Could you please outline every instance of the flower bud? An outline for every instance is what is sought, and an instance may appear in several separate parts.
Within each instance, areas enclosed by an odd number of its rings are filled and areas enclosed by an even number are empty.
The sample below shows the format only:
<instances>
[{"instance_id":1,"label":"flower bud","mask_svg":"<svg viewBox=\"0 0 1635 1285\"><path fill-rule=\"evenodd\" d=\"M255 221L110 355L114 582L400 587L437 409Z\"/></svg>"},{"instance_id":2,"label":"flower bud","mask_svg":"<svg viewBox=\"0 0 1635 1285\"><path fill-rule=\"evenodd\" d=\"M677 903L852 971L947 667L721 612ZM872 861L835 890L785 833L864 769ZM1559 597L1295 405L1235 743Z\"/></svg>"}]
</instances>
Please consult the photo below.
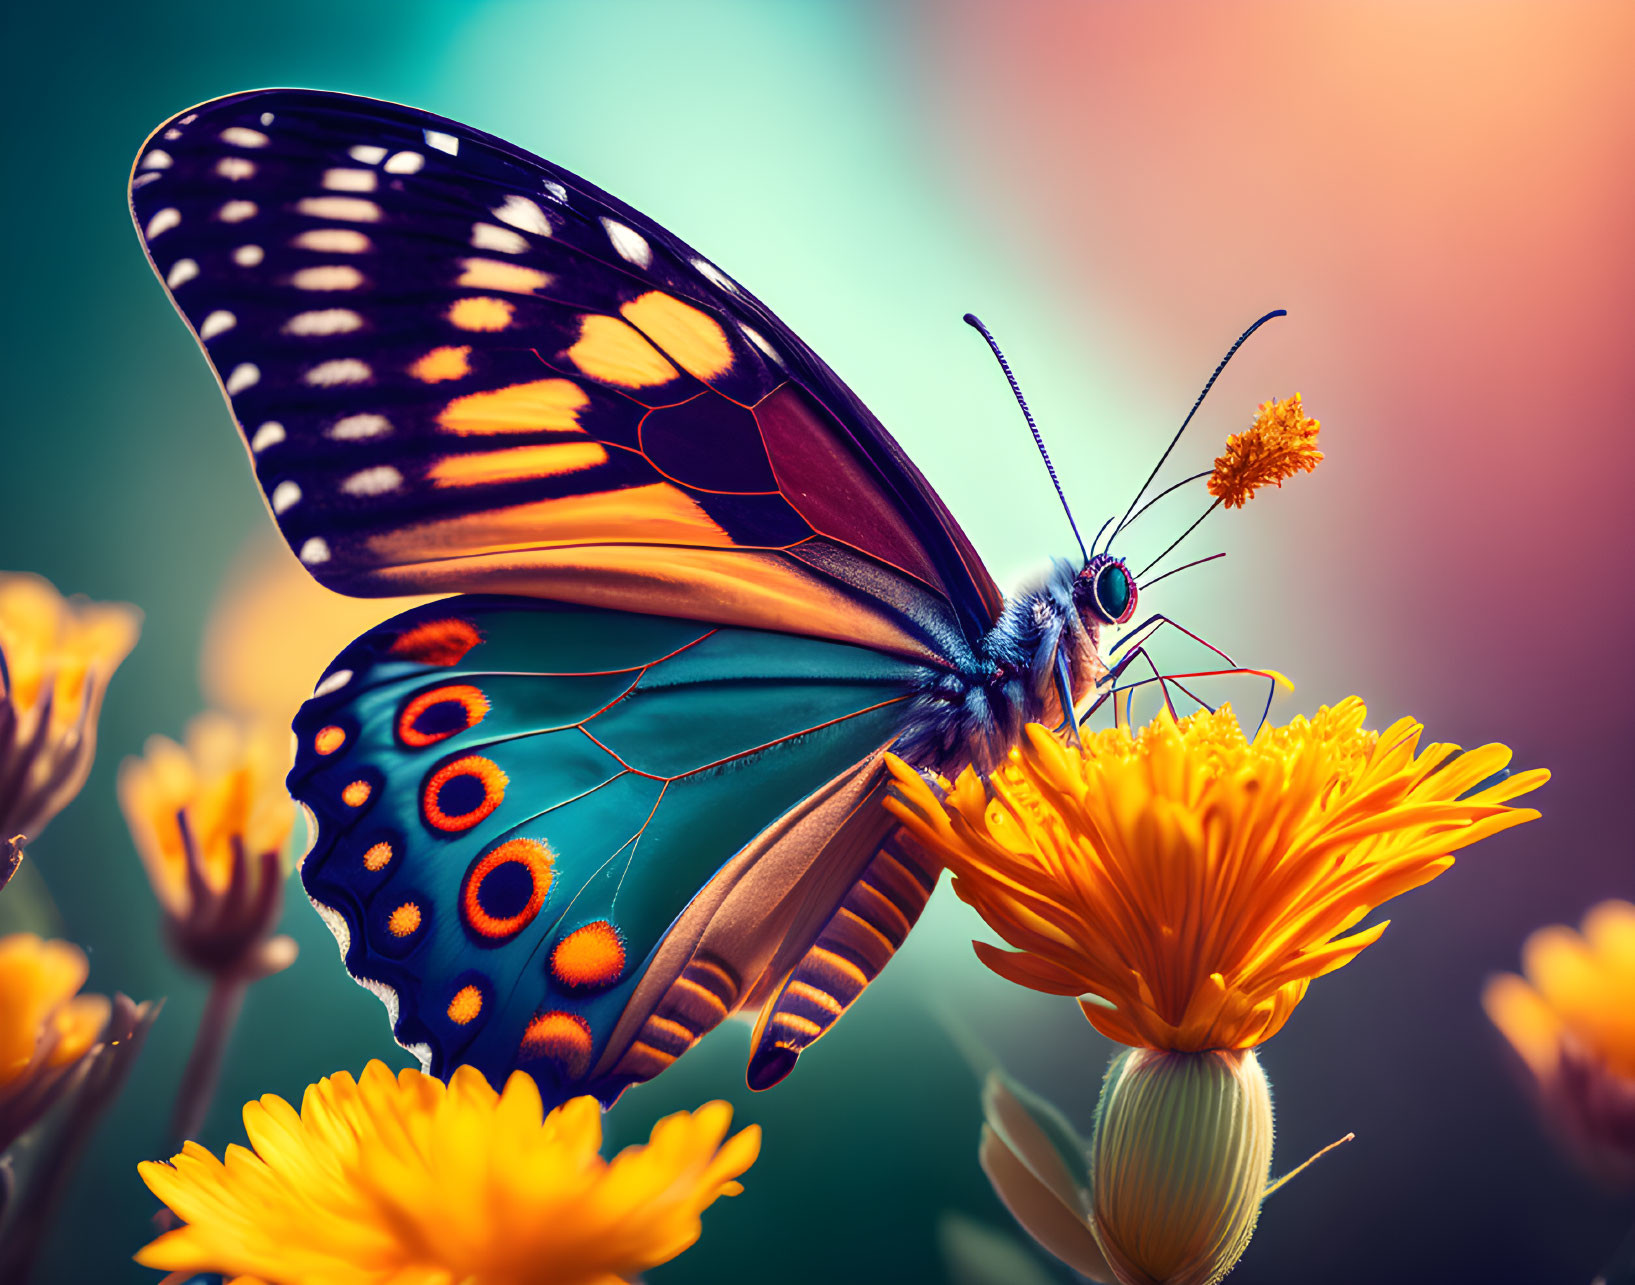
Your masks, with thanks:
<instances>
[{"instance_id":1,"label":"flower bud","mask_svg":"<svg viewBox=\"0 0 1635 1285\"><path fill-rule=\"evenodd\" d=\"M1273 1118L1268 1081L1252 1050L1189 1053L1137 1048L1122 1055L1110 1066L1103 1089L1091 1148L1092 1227L1110 1267L1122 1285L1214 1285L1235 1265L1249 1243L1267 1187L1273 1143Z\"/></svg>"}]
</instances>

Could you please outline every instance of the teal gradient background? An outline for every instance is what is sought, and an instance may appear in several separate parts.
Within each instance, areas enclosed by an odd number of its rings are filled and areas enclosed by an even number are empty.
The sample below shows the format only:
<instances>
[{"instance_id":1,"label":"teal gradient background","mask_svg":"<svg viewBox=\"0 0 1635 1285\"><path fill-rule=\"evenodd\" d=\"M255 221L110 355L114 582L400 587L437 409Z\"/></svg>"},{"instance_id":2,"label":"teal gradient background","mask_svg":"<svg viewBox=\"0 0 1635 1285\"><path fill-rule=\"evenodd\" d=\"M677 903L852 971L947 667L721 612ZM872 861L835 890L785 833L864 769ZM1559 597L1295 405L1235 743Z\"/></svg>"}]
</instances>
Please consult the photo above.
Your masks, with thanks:
<instances>
[{"instance_id":1,"label":"teal gradient background","mask_svg":"<svg viewBox=\"0 0 1635 1285\"><path fill-rule=\"evenodd\" d=\"M1440 740L1506 740L1524 762L1554 768L1542 822L1484 844L1438 883L1389 908L1394 926L1350 968L1322 981L1263 1058L1277 1092L1279 1172L1349 1129L1359 1138L1276 1195L1236 1279L1259 1282L1588 1280L1626 1229L1631 1208L1590 1188L1550 1149L1475 998L1486 972L1512 966L1527 930L1635 889L1635 860L1619 793L1629 774L1629 342L1635 320L1633 11L1616 5L1030 4L294 0L264 7L177 0L167 5L17 10L8 20L5 395L0 565L43 573L65 591L136 602L148 613L142 642L113 682L91 782L30 853L55 902L53 930L89 950L92 989L168 998L142 1061L77 1180L44 1269L48 1280L157 1280L127 1258L152 1232L135 1162L153 1156L204 994L161 950L157 912L113 800L118 760L197 712L199 636L234 557L269 522L217 390L141 256L123 201L130 160L151 127L195 101L257 85L301 85L381 96L461 119L554 159L668 224L763 297L855 387L920 464L1007 587L1071 544L1005 385L960 313L978 311L1007 345L1081 518L1092 527L1128 499L1228 341L1256 314L1289 307L1226 372L1182 454L1200 468L1260 400L1299 390L1324 425L1325 466L1194 537L1226 562L1166 582L1151 603L1298 684L1279 714L1362 693L1380 725L1411 712ZM723 1095L767 1133L745 1193L707 1213L703 1240L653 1282L950 1280L935 1233L946 1210L1010 1229L976 1165L977 1085L953 1031L964 1032L1087 1126L1109 1047L1067 1003L1015 990L979 967L967 943L988 931L944 889L883 979L777 1091L744 1090L745 1029L732 1023L608 1117L615 1145L639 1138L658 1115ZM381 1057L403 1066L376 1001L345 979L329 936L293 885L283 927L302 944L297 965L254 988L202 1141L217 1149L240 1138L239 1103ZM1129 554L1153 553L1193 515L1185 504L1153 513Z\"/></svg>"}]
</instances>

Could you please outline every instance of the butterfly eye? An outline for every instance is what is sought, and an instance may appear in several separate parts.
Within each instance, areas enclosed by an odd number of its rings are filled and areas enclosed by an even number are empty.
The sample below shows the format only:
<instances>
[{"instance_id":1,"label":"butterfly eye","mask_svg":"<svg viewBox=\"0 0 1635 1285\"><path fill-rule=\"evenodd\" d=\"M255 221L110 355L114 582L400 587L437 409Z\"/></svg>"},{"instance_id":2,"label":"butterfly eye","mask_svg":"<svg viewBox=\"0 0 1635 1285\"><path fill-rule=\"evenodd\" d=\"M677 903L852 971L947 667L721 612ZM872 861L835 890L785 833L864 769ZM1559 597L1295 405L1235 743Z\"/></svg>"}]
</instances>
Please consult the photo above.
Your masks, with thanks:
<instances>
[{"instance_id":1,"label":"butterfly eye","mask_svg":"<svg viewBox=\"0 0 1635 1285\"><path fill-rule=\"evenodd\" d=\"M1122 562L1111 562L1103 567L1097 575L1094 586L1094 592L1098 608L1109 621L1116 624L1123 624L1133 615L1136 602L1136 589L1131 576Z\"/></svg>"}]
</instances>

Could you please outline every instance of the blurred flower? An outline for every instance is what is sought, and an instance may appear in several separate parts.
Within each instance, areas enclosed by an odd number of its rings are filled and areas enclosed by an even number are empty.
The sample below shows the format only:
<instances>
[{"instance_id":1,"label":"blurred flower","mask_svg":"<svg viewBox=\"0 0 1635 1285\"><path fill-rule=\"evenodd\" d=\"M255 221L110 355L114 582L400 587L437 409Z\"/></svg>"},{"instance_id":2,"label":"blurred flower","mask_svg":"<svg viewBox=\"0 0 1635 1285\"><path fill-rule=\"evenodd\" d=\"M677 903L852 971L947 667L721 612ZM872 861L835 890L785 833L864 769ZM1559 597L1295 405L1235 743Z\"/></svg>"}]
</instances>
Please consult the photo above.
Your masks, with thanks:
<instances>
[{"instance_id":1,"label":"blurred flower","mask_svg":"<svg viewBox=\"0 0 1635 1285\"><path fill-rule=\"evenodd\" d=\"M1251 428L1229 436L1224 454L1216 459L1207 484L1208 492L1229 508L1242 508L1259 488L1269 485L1280 485L1298 472L1312 472L1324 456L1316 447L1320 423L1305 415L1300 393L1286 399L1262 403Z\"/></svg>"},{"instance_id":2,"label":"blurred flower","mask_svg":"<svg viewBox=\"0 0 1635 1285\"><path fill-rule=\"evenodd\" d=\"M85 1070L85 1061L109 1018L110 1004L105 996L79 994L89 972L85 953L70 943L19 933L0 938L0 1154L40 1119Z\"/></svg>"},{"instance_id":3,"label":"blurred flower","mask_svg":"<svg viewBox=\"0 0 1635 1285\"><path fill-rule=\"evenodd\" d=\"M1549 778L1542 770L1506 776L1506 747L1419 746L1422 726L1405 718L1380 735L1362 729L1366 707L1351 699L1247 738L1228 706L1177 721L1165 710L1137 734L1115 726L1069 748L1038 725L986 783L969 769L939 793L899 760L888 756L898 792L886 806L955 873L954 888L1017 952L975 943L979 956L998 974L1035 990L1075 997L1097 1030L1134 1048L1116 1058L1105 1079L1089 1154L1054 1110L990 1079L981 1160L1001 1198L1039 1243L1093 1279L1132 1285L1213 1285L1233 1267L1247 1246L1269 1187L1273 1124L1269 1086L1253 1049L1283 1026L1314 978L1345 965L1387 926L1351 931L1380 903L1436 877L1454 862L1450 853L1538 814L1505 804Z\"/></svg>"},{"instance_id":4,"label":"blurred flower","mask_svg":"<svg viewBox=\"0 0 1635 1285\"><path fill-rule=\"evenodd\" d=\"M25 836L19 835L11 839L0 839L0 889L4 888L20 867L24 857L23 848Z\"/></svg>"},{"instance_id":5,"label":"blurred flower","mask_svg":"<svg viewBox=\"0 0 1635 1285\"><path fill-rule=\"evenodd\" d=\"M0 573L0 835L22 834L34 839L82 787L92 765L100 706L109 678L136 642L142 613L126 604L92 602L80 596L65 600L47 580L28 573Z\"/></svg>"},{"instance_id":6,"label":"blurred flower","mask_svg":"<svg viewBox=\"0 0 1635 1285\"><path fill-rule=\"evenodd\" d=\"M1522 951L1524 977L1506 973L1490 979L1481 998L1486 1012L1522 1058L1533 1076L1545 1113L1589 1172L1613 1184L1635 1184L1635 904L1611 899L1588 911L1580 933L1561 925L1540 928L1527 939Z\"/></svg>"},{"instance_id":7,"label":"blurred flower","mask_svg":"<svg viewBox=\"0 0 1635 1285\"><path fill-rule=\"evenodd\" d=\"M1314 978L1343 966L1381 935L1388 921L1345 936L1380 903L1438 876L1453 864L1452 852L1539 815L1504 803L1549 779L1542 769L1499 777L1511 755L1501 744L1461 753L1452 745L1418 747L1422 726L1403 718L1381 735L1362 729L1366 706L1354 697L1283 727L1264 726L1248 741L1228 706L1175 721L1165 710L1135 736L1122 726L1086 736L1080 749L1067 749L1040 726L1028 727L1024 746L985 783L968 769L941 800L917 774L892 758L899 796L886 805L954 871L954 888L1018 953L976 943L977 955L1000 976L1043 992L1079 997L1087 1017L1103 1034L1126 1045L1186 1051L1254 1047L1280 1030Z\"/></svg>"},{"instance_id":8,"label":"blurred flower","mask_svg":"<svg viewBox=\"0 0 1635 1285\"><path fill-rule=\"evenodd\" d=\"M185 747L162 736L149 737L143 758L126 758L119 772L119 796L130 830L164 914L170 942L182 960L201 972L261 975L283 968L293 960L293 942L269 936L282 911L283 855L294 821L294 808L282 784L288 765L287 735L263 726L248 726L211 712L195 718L188 727Z\"/></svg>"},{"instance_id":9,"label":"blurred flower","mask_svg":"<svg viewBox=\"0 0 1635 1285\"><path fill-rule=\"evenodd\" d=\"M699 1237L701 1210L742 1188L735 1180L757 1157L760 1130L753 1125L726 1140L732 1109L722 1101L670 1116L655 1125L649 1144L628 1147L610 1162L601 1158L601 1107L592 1097L577 1097L544 1116L535 1081L518 1071L497 1094L474 1068L458 1067L447 1085L412 1069L394 1075L377 1060L356 1080L340 1072L307 1089L299 1113L271 1094L244 1107L244 1123L252 1150L230 1148L225 1164L191 1141L171 1163L142 1163L141 1178L184 1223L138 1253L140 1263L172 1271L241 1273L282 1285L354 1285L392 1281L480 1285L601 1285L630 1278L681 1253Z\"/></svg>"},{"instance_id":10,"label":"blurred flower","mask_svg":"<svg viewBox=\"0 0 1635 1285\"><path fill-rule=\"evenodd\" d=\"M333 658L359 635L394 615L435 597L366 599L343 596L319 585L269 526L259 532L236 557L218 593L205 630L201 658L201 687L211 706L286 729Z\"/></svg>"}]
</instances>

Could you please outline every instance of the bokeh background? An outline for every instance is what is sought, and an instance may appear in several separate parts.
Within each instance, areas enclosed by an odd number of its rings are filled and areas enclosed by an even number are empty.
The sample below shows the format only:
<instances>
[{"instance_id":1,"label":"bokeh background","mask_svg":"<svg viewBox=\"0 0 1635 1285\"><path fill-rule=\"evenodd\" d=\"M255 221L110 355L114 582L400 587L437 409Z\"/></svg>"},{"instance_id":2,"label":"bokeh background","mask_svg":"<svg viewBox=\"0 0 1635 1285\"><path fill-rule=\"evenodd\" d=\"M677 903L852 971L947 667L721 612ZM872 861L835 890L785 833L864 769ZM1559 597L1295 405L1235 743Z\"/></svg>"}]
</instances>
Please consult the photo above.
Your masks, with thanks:
<instances>
[{"instance_id":1,"label":"bokeh background","mask_svg":"<svg viewBox=\"0 0 1635 1285\"><path fill-rule=\"evenodd\" d=\"M113 800L117 761L200 709L199 649L213 607L269 524L214 384L143 261L123 203L129 160L152 125L197 100L260 84L334 88L410 102L498 133L580 172L669 224L761 295L861 392L936 484L1006 585L1068 549L1066 532L1002 380L959 314L979 311L1007 345L1082 517L1120 510L1230 338L1266 308L1290 309L1234 362L1181 454L1198 468L1261 399L1298 390L1324 423L1325 466L1193 538L1227 560L1164 583L1152 603L1299 684L1283 714L1358 691L1380 725L1411 712L1443 740L1503 740L1553 772L1542 822L1484 844L1437 883L1392 907L1393 928L1351 967L1323 981L1263 1057L1277 1090L1279 1171L1349 1129L1359 1136L1274 1198L1236 1278L1248 1282L1587 1281L1626 1229L1632 1210L1591 1189L1549 1148L1475 999L1485 973L1513 965L1527 930L1635 888L1630 821L1630 417L1635 299L1635 8L1615 3L1152 4L948 2L754 3L294 0L263 6L172 0L163 5L14 6L7 16L4 389L0 564L147 611L143 640L113 683L90 785L30 853L54 900L52 929L91 951L93 989L169 999L125 1098L98 1138L55 1236L44 1275L61 1281L154 1279L129 1262L153 1211L133 1166L152 1154L204 995L160 950L155 908ZM949 1211L1010 1231L976 1166L977 1090L957 1030L1087 1124L1109 1050L1068 1003L1022 993L983 972L967 945L984 928L944 890L881 983L776 1092L743 1090L744 1029L719 1033L609 1117L615 1140L635 1138L661 1113L724 1094L767 1135L745 1195L710 1211L701 1245L651 1277L656 1282L951 1280L936 1230ZM316 915L293 888L283 925L303 946L294 968L254 988L204 1140L217 1148L239 1137L238 1104L380 1056L403 1065L375 1000L348 983ZM1190 501L1144 518L1136 558L1191 520Z\"/></svg>"}]
</instances>

